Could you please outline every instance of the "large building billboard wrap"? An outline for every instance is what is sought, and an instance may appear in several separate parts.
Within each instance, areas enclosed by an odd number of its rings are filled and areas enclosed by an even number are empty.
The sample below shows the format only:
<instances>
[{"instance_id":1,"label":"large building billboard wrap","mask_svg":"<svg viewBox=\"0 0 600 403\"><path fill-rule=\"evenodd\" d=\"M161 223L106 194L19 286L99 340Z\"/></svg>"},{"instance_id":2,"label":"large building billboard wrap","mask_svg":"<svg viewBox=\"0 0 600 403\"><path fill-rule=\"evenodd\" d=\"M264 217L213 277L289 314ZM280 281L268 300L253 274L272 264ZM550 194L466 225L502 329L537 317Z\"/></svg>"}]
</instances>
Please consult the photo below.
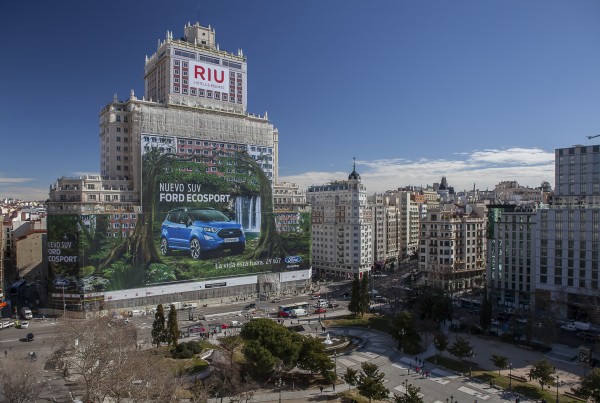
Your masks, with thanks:
<instances>
[{"instance_id":1,"label":"large building billboard wrap","mask_svg":"<svg viewBox=\"0 0 600 403\"><path fill-rule=\"evenodd\" d=\"M48 218L49 260L56 291L73 290L80 292L113 291L166 283L219 279L269 272L282 272L309 269L310 219L306 213L274 213L268 163L264 163L255 146L212 142L171 137L173 154L163 148L152 146L152 137L159 141L160 136L144 135L150 145L142 146L142 213L132 214L54 215ZM199 150L208 150L208 153L194 151L195 146Z\"/></svg>"},{"instance_id":2,"label":"large building billboard wrap","mask_svg":"<svg viewBox=\"0 0 600 403\"><path fill-rule=\"evenodd\" d=\"M201 63L202 62L189 61L189 67L188 74L190 86L202 89L217 91L227 93L229 92L229 69L211 64Z\"/></svg>"}]
</instances>

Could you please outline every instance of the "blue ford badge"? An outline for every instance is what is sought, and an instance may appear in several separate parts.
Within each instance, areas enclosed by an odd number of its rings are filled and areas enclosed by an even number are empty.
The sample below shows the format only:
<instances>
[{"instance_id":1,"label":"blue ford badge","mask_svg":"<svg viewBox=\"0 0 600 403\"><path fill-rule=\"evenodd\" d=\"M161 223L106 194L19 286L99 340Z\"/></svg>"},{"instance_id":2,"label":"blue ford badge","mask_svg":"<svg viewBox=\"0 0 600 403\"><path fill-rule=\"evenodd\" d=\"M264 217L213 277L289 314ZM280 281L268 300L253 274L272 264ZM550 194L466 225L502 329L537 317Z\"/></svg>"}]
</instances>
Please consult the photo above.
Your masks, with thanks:
<instances>
[{"instance_id":1,"label":"blue ford badge","mask_svg":"<svg viewBox=\"0 0 600 403\"><path fill-rule=\"evenodd\" d=\"M287 256L285 259L285 263L290 264L300 263L302 259L300 256Z\"/></svg>"}]
</instances>

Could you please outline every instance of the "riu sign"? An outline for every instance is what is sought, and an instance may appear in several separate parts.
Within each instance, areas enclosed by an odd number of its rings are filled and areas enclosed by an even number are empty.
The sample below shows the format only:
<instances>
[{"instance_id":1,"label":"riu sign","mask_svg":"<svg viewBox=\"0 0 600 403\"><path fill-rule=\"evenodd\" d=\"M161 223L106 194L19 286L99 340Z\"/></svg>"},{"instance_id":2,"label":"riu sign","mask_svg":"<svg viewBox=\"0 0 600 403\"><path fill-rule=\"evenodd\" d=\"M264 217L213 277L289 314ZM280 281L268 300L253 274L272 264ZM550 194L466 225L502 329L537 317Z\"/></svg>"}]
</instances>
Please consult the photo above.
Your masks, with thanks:
<instances>
[{"instance_id":1,"label":"riu sign","mask_svg":"<svg viewBox=\"0 0 600 403\"><path fill-rule=\"evenodd\" d=\"M190 62L188 74L190 87L195 87L200 89L211 90L221 92L229 92L229 69L214 65L197 62Z\"/></svg>"}]
</instances>

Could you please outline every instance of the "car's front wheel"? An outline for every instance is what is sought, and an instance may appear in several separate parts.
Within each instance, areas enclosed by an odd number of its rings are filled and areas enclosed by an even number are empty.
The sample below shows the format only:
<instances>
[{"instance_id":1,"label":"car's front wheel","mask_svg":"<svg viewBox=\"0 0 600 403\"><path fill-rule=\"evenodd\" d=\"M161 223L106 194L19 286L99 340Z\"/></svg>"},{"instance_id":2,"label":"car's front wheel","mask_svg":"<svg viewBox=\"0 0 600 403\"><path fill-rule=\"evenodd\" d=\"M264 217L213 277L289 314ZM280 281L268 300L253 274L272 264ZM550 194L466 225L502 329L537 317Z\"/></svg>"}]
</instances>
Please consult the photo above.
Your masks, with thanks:
<instances>
[{"instance_id":1,"label":"car's front wheel","mask_svg":"<svg viewBox=\"0 0 600 403\"><path fill-rule=\"evenodd\" d=\"M198 239L195 238L191 240L190 245L190 254L193 259L200 259L201 255L201 247L200 243Z\"/></svg>"},{"instance_id":2,"label":"car's front wheel","mask_svg":"<svg viewBox=\"0 0 600 403\"><path fill-rule=\"evenodd\" d=\"M163 256L167 256L170 255L170 250L168 244L168 242L166 238L162 237L161 239L160 246L160 251Z\"/></svg>"}]
</instances>

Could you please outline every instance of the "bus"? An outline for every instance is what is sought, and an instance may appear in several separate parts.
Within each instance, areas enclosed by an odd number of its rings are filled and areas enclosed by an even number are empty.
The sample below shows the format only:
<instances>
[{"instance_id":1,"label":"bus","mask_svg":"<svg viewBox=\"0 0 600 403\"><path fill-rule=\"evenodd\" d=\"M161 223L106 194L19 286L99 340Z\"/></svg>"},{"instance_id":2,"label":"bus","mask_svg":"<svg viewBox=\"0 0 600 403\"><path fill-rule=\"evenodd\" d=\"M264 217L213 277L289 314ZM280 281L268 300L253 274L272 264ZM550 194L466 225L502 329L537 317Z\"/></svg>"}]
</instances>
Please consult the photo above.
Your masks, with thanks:
<instances>
[{"instance_id":1,"label":"bus","mask_svg":"<svg viewBox=\"0 0 600 403\"><path fill-rule=\"evenodd\" d=\"M291 315L291 311L294 309L305 309L307 312L309 309L309 304L306 302L295 302L297 303L293 303L285 305L280 305L278 309L278 316L283 317L287 317Z\"/></svg>"},{"instance_id":2,"label":"bus","mask_svg":"<svg viewBox=\"0 0 600 403\"><path fill-rule=\"evenodd\" d=\"M10 295L13 296L19 295L21 291L25 288L27 282L26 279L21 279L14 283L10 286Z\"/></svg>"}]
</instances>

